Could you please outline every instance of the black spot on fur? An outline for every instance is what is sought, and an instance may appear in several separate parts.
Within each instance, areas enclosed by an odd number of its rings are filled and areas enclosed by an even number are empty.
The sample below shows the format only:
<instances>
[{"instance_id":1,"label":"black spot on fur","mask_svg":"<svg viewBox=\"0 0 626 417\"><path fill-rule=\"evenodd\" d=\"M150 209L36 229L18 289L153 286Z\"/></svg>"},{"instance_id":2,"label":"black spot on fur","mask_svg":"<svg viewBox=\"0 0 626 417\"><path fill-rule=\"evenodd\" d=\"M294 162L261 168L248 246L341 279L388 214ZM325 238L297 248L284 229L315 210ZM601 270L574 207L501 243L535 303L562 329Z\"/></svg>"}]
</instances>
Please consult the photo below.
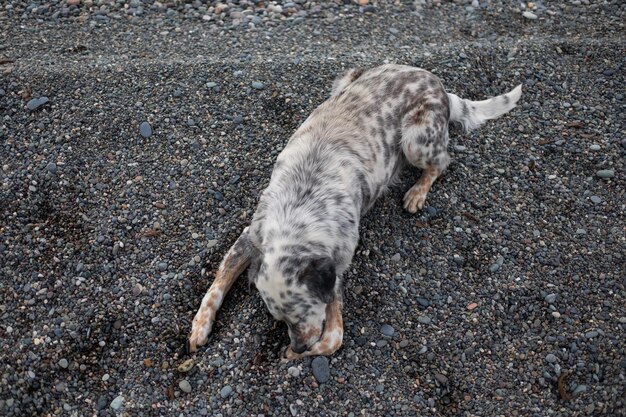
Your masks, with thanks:
<instances>
[{"instance_id":1,"label":"black spot on fur","mask_svg":"<svg viewBox=\"0 0 626 417\"><path fill-rule=\"evenodd\" d=\"M358 67L351 70L350 74L351 82L353 82L359 78L365 71L365 69L361 67Z\"/></svg>"},{"instance_id":2,"label":"black spot on fur","mask_svg":"<svg viewBox=\"0 0 626 417\"><path fill-rule=\"evenodd\" d=\"M469 109L467 103L464 101L462 101L462 111L463 117L467 117L469 114Z\"/></svg>"},{"instance_id":3,"label":"black spot on fur","mask_svg":"<svg viewBox=\"0 0 626 417\"><path fill-rule=\"evenodd\" d=\"M310 293L325 303L331 302L334 297L334 290L336 278L335 266L330 258L314 258L309 260L307 264L298 277L299 283L304 284L309 289Z\"/></svg>"}]
</instances>

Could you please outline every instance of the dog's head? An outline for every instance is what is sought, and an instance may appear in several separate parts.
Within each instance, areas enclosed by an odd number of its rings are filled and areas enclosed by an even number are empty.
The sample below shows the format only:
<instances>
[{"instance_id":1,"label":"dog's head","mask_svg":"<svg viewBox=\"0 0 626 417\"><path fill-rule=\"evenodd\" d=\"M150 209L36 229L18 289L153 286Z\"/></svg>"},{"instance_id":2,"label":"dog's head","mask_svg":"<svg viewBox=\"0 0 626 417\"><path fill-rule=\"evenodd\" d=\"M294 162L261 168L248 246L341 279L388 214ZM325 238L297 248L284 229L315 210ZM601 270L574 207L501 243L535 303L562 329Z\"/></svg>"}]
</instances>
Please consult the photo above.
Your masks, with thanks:
<instances>
[{"instance_id":1,"label":"dog's head","mask_svg":"<svg viewBox=\"0 0 626 417\"><path fill-rule=\"evenodd\" d=\"M271 314L278 320L285 321L288 327L292 350L297 353L303 353L322 337L326 315L326 307L335 297L336 276L334 263L331 258L319 257L300 258L296 256L284 256L265 256L259 266L258 272L254 278L254 282Z\"/></svg>"}]
</instances>

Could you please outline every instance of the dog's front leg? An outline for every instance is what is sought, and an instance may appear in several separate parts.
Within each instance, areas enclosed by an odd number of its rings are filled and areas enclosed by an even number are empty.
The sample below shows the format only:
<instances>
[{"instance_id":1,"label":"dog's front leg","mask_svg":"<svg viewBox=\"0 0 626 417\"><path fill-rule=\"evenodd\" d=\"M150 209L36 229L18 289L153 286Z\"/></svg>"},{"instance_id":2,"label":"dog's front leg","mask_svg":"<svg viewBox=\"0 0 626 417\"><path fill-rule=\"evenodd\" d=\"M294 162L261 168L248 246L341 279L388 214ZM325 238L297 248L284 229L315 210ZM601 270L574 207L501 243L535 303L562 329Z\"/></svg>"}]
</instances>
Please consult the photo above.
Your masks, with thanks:
<instances>
[{"instance_id":1,"label":"dog's front leg","mask_svg":"<svg viewBox=\"0 0 626 417\"><path fill-rule=\"evenodd\" d=\"M308 350L301 354L294 353L290 346L285 351L283 358L284 362L302 358L306 356L329 356L336 352L341 347L343 339L343 321L342 316L343 302L339 295L335 300L328 304L326 308L326 323L324 328L324 332L321 339L317 342Z\"/></svg>"},{"instance_id":2,"label":"dog's front leg","mask_svg":"<svg viewBox=\"0 0 626 417\"><path fill-rule=\"evenodd\" d=\"M216 274L213 282L203 299L201 305L194 318L192 324L192 328L188 347L190 352L195 352L198 346L204 345L207 341L213 325L217 312L221 306L225 296L241 273L247 268L255 254L255 249L251 242L249 234L249 227L246 227L243 232L228 252L222 261Z\"/></svg>"}]
</instances>

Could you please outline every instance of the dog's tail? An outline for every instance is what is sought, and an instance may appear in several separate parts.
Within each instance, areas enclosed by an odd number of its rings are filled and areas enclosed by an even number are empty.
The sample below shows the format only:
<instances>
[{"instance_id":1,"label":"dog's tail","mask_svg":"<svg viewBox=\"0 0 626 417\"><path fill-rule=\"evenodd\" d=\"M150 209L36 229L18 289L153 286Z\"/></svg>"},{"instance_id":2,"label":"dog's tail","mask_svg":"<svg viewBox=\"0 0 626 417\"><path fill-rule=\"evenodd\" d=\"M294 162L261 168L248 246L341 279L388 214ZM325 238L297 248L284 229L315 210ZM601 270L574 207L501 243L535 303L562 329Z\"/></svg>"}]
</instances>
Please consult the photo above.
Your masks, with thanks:
<instances>
[{"instance_id":1,"label":"dog's tail","mask_svg":"<svg viewBox=\"0 0 626 417\"><path fill-rule=\"evenodd\" d=\"M481 101L472 101L461 98L454 94L448 93L450 112L450 120L461 123L465 131L468 131L479 127L488 120L497 118L513 109L521 96L522 90L522 85L520 84L511 91L505 94L494 97Z\"/></svg>"}]
</instances>

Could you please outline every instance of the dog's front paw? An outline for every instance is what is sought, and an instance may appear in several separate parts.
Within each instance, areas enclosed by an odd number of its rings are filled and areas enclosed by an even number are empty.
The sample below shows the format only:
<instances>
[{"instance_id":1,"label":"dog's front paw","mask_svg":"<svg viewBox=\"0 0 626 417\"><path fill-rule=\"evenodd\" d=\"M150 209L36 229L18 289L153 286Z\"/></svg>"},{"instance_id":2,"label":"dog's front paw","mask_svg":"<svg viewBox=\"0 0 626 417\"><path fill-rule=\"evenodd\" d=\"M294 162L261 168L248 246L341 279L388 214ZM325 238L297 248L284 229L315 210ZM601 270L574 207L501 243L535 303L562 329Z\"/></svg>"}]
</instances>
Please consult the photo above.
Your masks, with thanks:
<instances>
[{"instance_id":1,"label":"dog's front paw","mask_svg":"<svg viewBox=\"0 0 626 417\"><path fill-rule=\"evenodd\" d=\"M209 334L211 333L213 322L210 318L209 315L204 313L201 308L197 313L193 320L191 333L189 337L189 342L188 347L190 354L196 351L198 347L203 345L207 343Z\"/></svg>"},{"instance_id":2,"label":"dog's front paw","mask_svg":"<svg viewBox=\"0 0 626 417\"><path fill-rule=\"evenodd\" d=\"M415 213L419 210L421 210L424 206L427 194L427 191L422 188L424 187L416 187L414 186L405 193L404 200L404 208L411 213Z\"/></svg>"}]
</instances>

